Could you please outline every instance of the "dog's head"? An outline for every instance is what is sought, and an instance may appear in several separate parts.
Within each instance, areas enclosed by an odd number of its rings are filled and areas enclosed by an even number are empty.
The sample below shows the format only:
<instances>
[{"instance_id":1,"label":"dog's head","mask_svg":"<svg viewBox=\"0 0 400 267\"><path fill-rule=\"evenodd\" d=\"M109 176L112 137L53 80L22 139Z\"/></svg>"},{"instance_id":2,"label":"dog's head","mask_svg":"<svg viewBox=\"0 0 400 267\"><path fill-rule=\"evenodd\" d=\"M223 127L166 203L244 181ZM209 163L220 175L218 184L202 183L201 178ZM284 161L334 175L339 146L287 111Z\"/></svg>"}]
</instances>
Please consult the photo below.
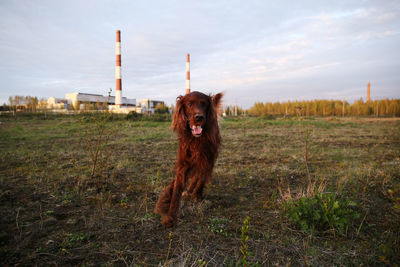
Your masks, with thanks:
<instances>
[{"instance_id":1,"label":"dog's head","mask_svg":"<svg viewBox=\"0 0 400 267\"><path fill-rule=\"evenodd\" d=\"M185 131L190 131L194 137L200 137L204 131L207 131L209 127L214 127L217 122L217 112L220 106L222 97L222 93L219 93L213 96L204 94L200 92L195 91L183 96L179 96L177 100L175 112L173 117L172 128L179 133L183 133Z\"/></svg>"}]
</instances>

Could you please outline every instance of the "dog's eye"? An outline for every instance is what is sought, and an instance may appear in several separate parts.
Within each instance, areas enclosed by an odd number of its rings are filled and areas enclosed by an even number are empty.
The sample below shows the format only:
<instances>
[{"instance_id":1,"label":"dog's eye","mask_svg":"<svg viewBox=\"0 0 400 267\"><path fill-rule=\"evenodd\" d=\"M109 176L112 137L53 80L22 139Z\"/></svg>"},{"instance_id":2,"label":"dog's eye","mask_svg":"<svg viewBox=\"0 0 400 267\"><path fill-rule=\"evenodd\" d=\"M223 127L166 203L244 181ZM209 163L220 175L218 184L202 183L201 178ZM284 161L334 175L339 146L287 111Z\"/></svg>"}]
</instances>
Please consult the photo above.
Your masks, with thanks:
<instances>
[{"instance_id":1,"label":"dog's eye","mask_svg":"<svg viewBox=\"0 0 400 267\"><path fill-rule=\"evenodd\" d=\"M191 107L192 107L192 103L188 103L188 106Z\"/></svg>"}]
</instances>

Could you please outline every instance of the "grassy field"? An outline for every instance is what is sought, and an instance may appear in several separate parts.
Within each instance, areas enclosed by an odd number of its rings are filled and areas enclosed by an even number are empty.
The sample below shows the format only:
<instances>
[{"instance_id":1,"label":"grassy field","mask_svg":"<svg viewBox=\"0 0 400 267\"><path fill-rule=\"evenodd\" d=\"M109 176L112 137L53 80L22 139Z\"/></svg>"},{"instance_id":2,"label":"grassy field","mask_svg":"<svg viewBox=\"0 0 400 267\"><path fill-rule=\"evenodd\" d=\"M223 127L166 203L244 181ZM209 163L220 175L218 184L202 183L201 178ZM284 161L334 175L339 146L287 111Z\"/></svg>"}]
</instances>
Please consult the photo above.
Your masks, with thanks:
<instances>
[{"instance_id":1,"label":"grassy field","mask_svg":"<svg viewBox=\"0 0 400 267\"><path fill-rule=\"evenodd\" d=\"M120 266L242 266L245 260L248 266L321 266L343 265L396 266L400 260L400 118L228 118L221 121L223 143L211 183L206 190L204 199L199 203L183 200L178 225L171 229L164 229L153 211L158 196L163 187L173 178L177 147L176 135L170 130L170 121L131 121L122 116L114 116L101 123L102 115L29 115L0 116L0 256L2 265L85 265ZM93 170L97 144L100 144ZM97 130L106 123L102 134ZM244 221L249 216L248 231Z\"/></svg>"}]
</instances>

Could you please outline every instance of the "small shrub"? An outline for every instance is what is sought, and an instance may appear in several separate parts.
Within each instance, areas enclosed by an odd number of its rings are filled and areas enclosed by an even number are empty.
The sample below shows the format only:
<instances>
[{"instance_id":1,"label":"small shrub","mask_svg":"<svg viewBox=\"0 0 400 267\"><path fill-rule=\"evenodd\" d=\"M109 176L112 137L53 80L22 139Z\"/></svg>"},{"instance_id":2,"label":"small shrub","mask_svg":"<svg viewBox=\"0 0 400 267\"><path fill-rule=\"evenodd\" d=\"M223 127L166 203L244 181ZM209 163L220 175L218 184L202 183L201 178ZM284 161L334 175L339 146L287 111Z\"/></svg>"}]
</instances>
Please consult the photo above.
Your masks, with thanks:
<instances>
[{"instance_id":1,"label":"small shrub","mask_svg":"<svg viewBox=\"0 0 400 267\"><path fill-rule=\"evenodd\" d=\"M171 120L171 115L167 113L168 114L153 114L153 116L151 116L152 120L155 121L159 121L166 122Z\"/></svg>"},{"instance_id":2,"label":"small shrub","mask_svg":"<svg viewBox=\"0 0 400 267\"><path fill-rule=\"evenodd\" d=\"M143 114L135 112L136 111L132 111L128 113L126 117L127 120L130 120L135 121L140 120L143 116Z\"/></svg>"},{"instance_id":3,"label":"small shrub","mask_svg":"<svg viewBox=\"0 0 400 267\"><path fill-rule=\"evenodd\" d=\"M150 121L163 122L170 121L171 119L171 115L167 113L168 114L160 114L154 113L156 114L150 114L152 115L142 117L142 119L140 120L146 121Z\"/></svg>"},{"instance_id":4,"label":"small shrub","mask_svg":"<svg viewBox=\"0 0 400 267\"><path fill-rule=\"evenodd\" d=\"M164 113L146 114L138 113L134 111L130 111L126 116L126 120L137 121L151 121L162 122L171 121L171 115L168 113Z\"/></svg>"},{"instance_id":5,"label":"small shrub","mask_svg":"<svg viewBox=\"0 0 400 267\"><path fill-rule=\"evenodd\" d=\"M331 230L340 234L347 234L348 229L352 224L355 219L359 218L360 214L356 210L357 206L356 203L350 200L338 197L332 193L328 193L324 194L320 193L312 197L304 197L294 201L290 201L285 204L285 211L291 223L292 223L298 226L304 231L309 233L313 233L316 231L322 231Z\"/></svg>"},{"instance_id":6,"label":"small shrub","mask_svg":"<svg viewBox=\"0 0 400 267\"><path fill-rule=\"evenodd\" d=\"M160 114L170 113L169 112L169 108L163 103L158 104L155 108L155 113Z\"/></svg>"},{"instance_id":7,"label":"small shrub","mask_svg":"<svg viewBox=\"0 0 400 267\"><path fill-rule=\"evenodd\" d=\"M262 117L264 120L276 120L276 116L271 114L263 114Z\"/></svg>"}]
</instances>

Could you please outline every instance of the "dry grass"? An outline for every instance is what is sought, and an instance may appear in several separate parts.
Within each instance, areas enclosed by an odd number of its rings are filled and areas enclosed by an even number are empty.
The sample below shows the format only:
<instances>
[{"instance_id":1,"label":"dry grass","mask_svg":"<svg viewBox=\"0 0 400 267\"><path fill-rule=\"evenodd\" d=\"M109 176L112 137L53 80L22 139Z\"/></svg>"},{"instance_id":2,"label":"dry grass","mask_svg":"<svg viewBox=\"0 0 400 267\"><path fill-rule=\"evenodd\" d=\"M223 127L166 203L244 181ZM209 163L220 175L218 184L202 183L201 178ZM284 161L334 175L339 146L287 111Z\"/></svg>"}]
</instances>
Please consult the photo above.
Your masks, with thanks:
<instances>
[{"instance_id":1,"label":"dry grass","mask_svg":"<svg viewBox=\"0 0 400 267\"><path fill-rule=\"evenodd\" d=\"M199 203L184 201L177 226L169 231L163 228L158 217L152 213L159 192L172 177L177 147L176 136L170 131L169 122L128 121L121 117L113 117L104 131L113 131L102 151L109 152L100 176L91 177L85 150L80 144L84 131L95 124L81 116L47 116L46 120L39 116L0 117L0 218L0 256L4 264L73 265L123 265L158 266L166 263L170 266L217 266L238 264L243 255L240 251L242 225L245 218L250 217L247 245L249 264L306 266L337 265L393 265L400 260L400 212L396 205L400 184L400 120L389 118L378 119L366 118L309 118L300 120L295 118L268 120L260 118L226 119L221 122L223 145L215 170L213 179L205 193L205 199ZM353 200L359 205L361 216L355 228L349 230L348 236L334 236L328 232L309 236L289 223L283 212L282 203L288 198L295 198L320 191L337 193ZM83 179L90 179L80 187L76 184Z\"/></svg>"}]
</instances>

